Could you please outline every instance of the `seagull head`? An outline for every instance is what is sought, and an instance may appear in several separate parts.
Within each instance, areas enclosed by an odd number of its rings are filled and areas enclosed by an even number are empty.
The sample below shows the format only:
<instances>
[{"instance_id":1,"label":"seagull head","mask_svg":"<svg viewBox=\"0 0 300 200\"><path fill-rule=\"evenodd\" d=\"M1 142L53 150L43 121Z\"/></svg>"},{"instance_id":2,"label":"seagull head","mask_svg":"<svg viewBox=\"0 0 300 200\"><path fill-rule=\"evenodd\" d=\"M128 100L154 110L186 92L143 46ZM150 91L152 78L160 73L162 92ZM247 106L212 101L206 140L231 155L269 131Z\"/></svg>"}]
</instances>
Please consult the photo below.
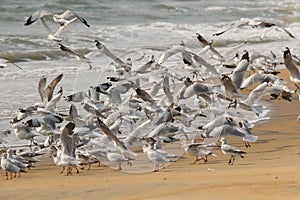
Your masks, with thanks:
<instances>
[{"instance_id":1,"label":"seagull head","mask_svg":"<svg viewBox=\"0 0 300 200\"><path fill-rule=\"evenodd\" d=\"M286 46L284 52L283 57L285 58L289 55L291 55L290 49L287 47Z\"/></svg>"}]
</instances>

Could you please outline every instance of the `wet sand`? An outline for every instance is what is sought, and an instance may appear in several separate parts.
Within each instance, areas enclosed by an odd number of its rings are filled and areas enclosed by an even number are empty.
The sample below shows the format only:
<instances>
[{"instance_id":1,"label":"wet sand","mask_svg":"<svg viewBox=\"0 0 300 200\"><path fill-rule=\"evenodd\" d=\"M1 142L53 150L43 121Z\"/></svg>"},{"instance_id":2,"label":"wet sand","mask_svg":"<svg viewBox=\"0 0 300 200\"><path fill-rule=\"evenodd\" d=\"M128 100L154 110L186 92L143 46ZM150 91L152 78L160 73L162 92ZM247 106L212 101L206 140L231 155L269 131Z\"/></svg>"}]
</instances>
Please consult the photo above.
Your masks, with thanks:
<instances>
[{"instance_id":1,"label":"wet sand","mask_svg":"<svg viewBox=\"0 0 300 200\"><path fill-rule=\"evenodd\" d=\"M174 163L157 173L149 173L135 174L116 171L109 167L93 165L91 170L85 170L71 176L58 173L61 169L53 164L52 159L48 158L36 164L34 169L21 174L21 178L15 178L7 181L3 175L0 181L0 199L117 199L273 199L300 199L300 125L296 119L300 112L300 104L295 94L292 102L281 100L271 101L265 98L273 111L271 115L272 119L265 123L259 124L252 130L253 134L259 136L258 141L252 145L248 150L243 145L240 138L228 137L229 144L239 147L247 152L244 159L237 158L233 167L227 164L229 157L222 154L221 150L213 150L217 157L209 157L208 163L200 162L196 164L191 164L194 158L184 154ZM287 73L280 73L287 81ZM4 171L0 170L2 176Z\"/></svg>"}]
</instances>

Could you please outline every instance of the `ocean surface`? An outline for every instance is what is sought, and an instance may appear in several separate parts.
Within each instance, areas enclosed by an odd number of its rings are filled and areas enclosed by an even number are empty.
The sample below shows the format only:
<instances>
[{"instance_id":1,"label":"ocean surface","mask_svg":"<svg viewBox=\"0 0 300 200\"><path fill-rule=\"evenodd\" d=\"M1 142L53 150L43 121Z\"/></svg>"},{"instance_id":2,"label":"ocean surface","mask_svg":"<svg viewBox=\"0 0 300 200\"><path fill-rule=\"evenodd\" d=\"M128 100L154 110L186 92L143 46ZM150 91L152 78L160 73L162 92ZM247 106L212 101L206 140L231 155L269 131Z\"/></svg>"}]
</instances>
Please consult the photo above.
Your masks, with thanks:
<instances>
[{"instance_id":1,"label":"ocean surface","mask_svg":"<svg viewBox=\"0 0 300 200\"><path fill-rule=\"evenodd\" d=\"M64 73L64 77L61 83L67 94L89 85L99 83L103 75L103 69L107 69L112 60L98 53L94 42L95 38L100 41L116 55L124 59L130 57L135 61L132 66L137 67L146 62L152 53L157 60L164 50L183 41L190 49L201 49L195 35L198 32L209 40L213 40L216 48L222 52L235 45L248 41L240 50L259 51L267 54L271 49L280 58L285 47L289 46L295 55L299 54L300 22L300 0L254 0L248 1L226 0L205 1L179 0L120 0L106 1L90 0L86 1L72 0L47 0L43 1L37 0L20 1L14 0L1 0L0 9L0 57L21 66L23 71L8 63L6 67L0 69L0 119L11 119L19 108L39 101L37 90L37 83L40 76L46 75L49 80L60 73ZM80 22L72 23L61 35L63 44L89 57L93 63L94 68L90 72L86 63L77 60L61 51L58 47L57 43L47 40L48 33L39 21L29 26L24 26L25 19L38 10L45 10L59 14L68 9L74 11L87 20L90 25L89 29ZM271 29L262 39L261 36L267 28L252 28L248 26L230 30L222 35L217 37L211 36L215 33L223 30L242 18L260 18L266 21L281 25L294 34L296 39L292 39L282 31ZM52 29L56 31L58 27L49 16L46 21ZM0 129L5 129L7 125L0 124ZM207 60L214 65L214 60Z\"/></svg>"}]
</instances>

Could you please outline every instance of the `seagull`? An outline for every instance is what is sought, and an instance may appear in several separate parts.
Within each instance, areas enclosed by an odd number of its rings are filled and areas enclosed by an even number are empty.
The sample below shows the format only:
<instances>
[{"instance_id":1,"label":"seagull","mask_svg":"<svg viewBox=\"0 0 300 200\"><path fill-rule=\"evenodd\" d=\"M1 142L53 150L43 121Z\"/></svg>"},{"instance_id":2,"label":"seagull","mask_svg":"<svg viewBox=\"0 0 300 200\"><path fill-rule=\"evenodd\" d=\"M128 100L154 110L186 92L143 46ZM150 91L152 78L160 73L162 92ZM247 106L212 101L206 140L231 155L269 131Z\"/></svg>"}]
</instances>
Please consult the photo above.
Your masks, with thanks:
<instances>
[{"instance_id":1,"label":"seagull","mask_svg":"<svg viewBox=\"0 0 300 200\"><path fill-rule=\"evenodd\" d=\"M15 124L11 123L11 125L17 138L23 140L28 140L32 141L30 143L30 147L33 144L37 145L37 143L35 143L33 138L39 135L37 134L33 132L32 133L32 128L30 127L26 127L26 125L22 124Z\"/></svg>"},{"instance_id":2,"label":"seagull","mask_svg":"<svg viewBox=\"0 0 300 200\"><path fill-rule=\"evenodd\" d=\"M233 98L240 95L239 94L239 93L237 88L230 77L224 74L223 73L221 80L222 84L224 85L225 91L225 95L229 98Z\"/></svg>"},{"instance_id":3,"label":"seagull","mask_svg":"<svg viewBox=\"0 0 300 200\"><path fill-rule=\"evenodd\" d=\"M33 106L25 106L27 107L19 108L18 114L17 112L16 116L10 121L11 124L16 123L21 121L32 114L33 114L33 112L37 111L37 107Z\"/></svg>"},{"instance_id":4,"label":"seagull","mask_svg":"<svg viewBox=\"0 0 300 200\"><path fill-rule=\"evenodd\" d=\"M129 70L130 72L131 67L130 65L126 63L116 56L103 44L100 41L96 40L95 39L96 46L98 50L102 51L102 53L103 53L114 61L117 65L116 67L119 68L124 68L124 70L128 72Z\"/></svg>"},{"instance_id":5,"label":"seagull","mask_svg":"<svg viewBox=\"0 0 300 200\"><path fill-rule=\"evenodd\" d=\"M203 36L198 33L196 33L197 38L200 43L203 43L201 44L205 47L203 48L207 47L216 55L218 59L223 60L224 60L224 58L212 45L212 41L210 42L207 41Z\"/></svg>"},{"instance_id":6,"label":"seagull","mask_svg":"<svg viewBox=\"0 0 300 200\"><path fill-rule=\"evenodd\" d=\"M149 103L155 104L155 100L149 95L149 93L139 87L135 90L136 92L138 97L142 99L146 102L151 102Z\"/></svg>"},{"instance_id":7,"label":"seagull","mask_svg":"<svg viewBox=\"0 0 300 200\"><path fill-rule=\"evenodd\" d=\"M287 46L283 54L284 62L285 65L288 71L290 72L291 76L289 77L291 81L295 84L298 89L299 89L300 78L300 74L299 70L297 66L293 60L290 49Z\"/></svg>"},{"instance_id":8,"label":"seagull","mask_svg":"<svg viewBox=\"0 0 300 200\"><path fill-rule=\"evenodd\" d=\"M221 146L221 150L223 153L224 154L230 154L231 156L228 162L229 165L233 165L235 159L235 155L236 157L237 155L241 157L242 158L243 158L245 157L241 154L245 154L247 153L238 149L238 148L227 144L227 141L223 136L220 141L222 142Z\"/></svg>"},{"instance_id":9,"label":"seagull","mask_svg":"<svg viewBox=\"0 0 300 200\"><path fill-rule=\"evenodd\" d=\"M153 171L154 172L159 172L159 170L160 164L164 164L170 162L172 162L173 161L165 157L165 155L164 155L158 151L159 150L154 149L154 144L150 144L146 147L143 148L144 152L146 152L149 159L151 161L155 163L155 167Z\"/></svg>"},{"instance_id":10,"label":"seagull","mask_svg":"<svg viewBox=\"0 0 300 200\"><path fill-rule=\"evenodd\" d=\"M285 82L280 77L276 76L277 75L263 73L262 71L258 71L258 72L251 75L245 79L243 81L240 87L240 89L244 89L256 83L260 83L265 81L268 82L278 82L284 84Z\"/></svg>"},{"instance_id":11,"label":"seagull","mask_svg":"<svg viewBox=\"0 0 300 200\"><path fill-rule=\"evenodd\" d=\"M51 12L43 10L39 10L35 12L31 15L31 16L27 18L24 24L26 26L28 26L32 24L38 20L41 20L42 24L48 29L49 28L45 22L43 18L43 17L48 16L52 16L53 14Z\"/></svg>"},{"instance_id":12,"label":"seagull","mask_svg":"<svg viewBox=\"0 0 300 200\"><path fill-rule=\"evenodd\" d=\"M90 27L90 26L86 20L73 11L69 10L68 10L63 13L59 15L57 14L53 15L53 20L58 23L62 26L63 26L67 23L68 23L72 20L77 19L82 22L85 26ZM70 18L74 18L70 20L69 20Z\"/></svg>"},{"instance_id":13,"label":"seagull","mask_svg":"<svg viewBox=\"0 0 300 200\"><path fill-rule=\"evenodd\" d=\"M114 142L116 146L120 148L121 152L127 153L133 155L133 156L137 156L137 154L133 152L128 148L126 147L128 146L125 146L124 142L119 140L111 131L109 128L101 119L97 118L97 120L96 124L99 129L102 130L102 131L108 138Z\"/></svg>"},{"instance_id":14,"label":"seagull","mask_svg":"<svg viewBox=\"0 0 300 200\"><path fill-rule=\"evenodd\" d=\"M76 152L76 161L77 159L80 163L80 165L84 165L83 166L81 169L84 169L84 166L89 165L88 166L88 169L86 170L90 170L91 164L100 162L96 157L90 154L84 153L80 151L76 151L75 154Z\"/></svg>"},{"instance_id":15,"label":"seagull","mask_svg":"<svg viewBox=\"0 0 300 200\"><path fill-rule=\"evenodd\" d=\"M92 69L92 65L90 64L92 64L91 60L83 55L80 54L72 50L68 47L65 47L67 46L60 44L62 43L57 44L59 45L59 47L62 51L67 53L71 55L74 55L76 59L85 61L89 66L90 71Z\"/></svg>"},{"instance_id":16,"label":"seagull","mask_svg":"<svg viewBox=\"0 0 300 200\"><path fill-rule=\"evenodd\" d=\"M242 55L242 57L236 68L235 68L230 76L230 77L236 88L237 89L239 90L241 86L244 79L244 75L248 68L249 62L249 55L247 51Z\"/></svg>"},{"instance_id":17,"label":"seagull","mask_svg":"<svg viewBox=\"0 0 300 200\"><path fill-rule=\"evenodd\" d=\"M6 151L7 155L7 159L13 164L21 169L29 168L30 170L31 165L27 162L28 163L23 162L26 160L22 159L18 158L20 157L14 156L13 155L13 150L10 148Z\"/></svg>"},{"instance_id":18,"label":"seagull","mask_svg":"<svg viewBox=\"0 0 300 200\"><path fill-rule=\"evenodd\" d=\"M220 74L215 67L206 61L201 57L198 55L194 53L190 52L192 56L196 63L198 63L200 65L204 66L208 71L212 73L212 75L217 76L221 75Z\"/></svg>"},{"instance_id":19,"label":"seagull","mask_svg":"<svg viewBox=\"0 0 300 200\"><path fill-rule=\"evenodd\" d=\"M126 157L122 154L114 152L107 152L106 157L107 155L107 159L111 162L116 163L118 163L118 169L117 169L118 171L122 170L122 167L121 166L123 162L127 162L127 164L131 166L133 164L130 161L133 159Z\"/></svg>"},{"instance_id":20,"label":"seagull","mask_svg":"<svg viewBox=\"0 0 300 200\"><path fill-rule=\"evenodd\" d=\"M20 178L20 172L25 172L25 171L21 169L10 161L7 157L7 154L6 153L2 153L1 158L1 167L4 171L5 169L6 175L6 180L8 180L8 172L10 172L10 178L12 181L12 173L15 172L13 173L18 173Z\"/></svg>"},{"instance_id":21,"label":"seagull","mask_svg":"<svg viewBox=\"0 0 300 200\"><path fill-rule=\"evenodd\" d=\"M62 40L59 36L60 34L63 30L77 19L78 19L88 27L90 27L90 26L86 21L86 20L78 15L74 12L69 10L65 11L64 13L60 15L54 14L51 12L43 10L39 10L35 12L31 15L31 16L27 18L24 24L26 26L28 26L32 24L38 20L40 20L43 25L47 30L49 32L48 39L52 41L59 42L63 41ZM49 26L47 24L44 18L44 17L48 16L52 16L52 17L54 21L55 22L59 23L60 27L58 28L56 32L53 32ZM71 19L69 18L74 17Z\"/></svg>"},{"instance_id":22,"label":"seagull","mask_svg":"<svg viewBox=\"0 0 300 200\"><path fill-rule=\"evenodd\" d=\"M149 71L145 71L150 68L151 68L152 64L155 62L154 55L152 55L151 54L150 59L147 63L144 64L135 71L137 73L145 73Z\"/></svg>"},{"instance_id":23,"label":"seagull","mask_svg":"<svg viewBox=\"0 0 300 200\"><path fill-rule=\"evenodd\" d=\"M54 111L56 107L62 96L63 92L63 90L61 86L60 88L56 94L46 103L45 107L39 107L37 108L37 112L44 114L47 114L54 113Z\"/></svg>"},{"instance_id":24,"label":"seagull","mask_svg":"<svg viewBox=\"0 0 300 200\"><path fill-rule=\"evenodd\" d=\"M57 159L58 159L56 164L59 166L68 167L67 170L67 176L72 174L72 166L73 168L74 166L77 171L78 174L79 172L77 168L76 167L81 164L80 163L76 158L75 152L76 148L75 140L74 137L73 133L74 133L75 124L71 122L69 122L69 123L65 125L61 133L60 140L60 145L57 152Z\"/></svg>"},{"instance_id":25,"label":"seagull","mask_svg":"<svg viewBox=\"0 0 300 200\"><path fill-rule=\"evenodd\" d=\"M56 123L61 123L63 122L63 118L57 115L50 114L46 114L46 115L41 117L41 119L34 118L30 119L25 122L24 123L25 126L29 127L36 128L37 132L45 136L52 135L55 133L56 127Z\"/></svg>"},{"instance_id":26,"label":"seagull","mask_svg":"<svg viewBox=\"0 0 300 200\"><path fill-rule=\"evenodd\" d=\"M204 160L204 162L208 162L207 156L217 156L211 152L208 148L209 146L213 146L215 145L211 145L207 144L207 145L200 143L192 143L190 144L184 144L183 147L185 151L188 155L194 156L196 157L194 161L193 160L193 164L197 164L195 163L201 160Z\"/></svg>"},{"instance_id":27,"label":"seagull","mask_svg":"<svg viewBox=\"0 0 300 200\"><path fill-rule=\"evenodd\" d=\"M213 34L213 36L217 36L221 35L231 29L236 28L243 26L248 25L254 28L259 27L266 27L268 28L273 27L278 29L282 29L283 31L289 35L289 37L294 38L295 38L293 34L292 34L283 27L275 24L274 23L270 23L262 20L258 18L251 19L245 18L241 18L240 20L234 23L229 27L223 31Z\"/></svg>"},{"instance_id":28,"label":"seagull","mask_svg":"<svg viewBox=\"0 0 300 200\"><path fill-rule=\"evenodd\" d=\"M251 91L249 95L245 100L239 102L250 106L251 106L257 103L265 94L266 88L270 86L272 84L270 83L264 82L260 84L257 87Z\"/></svg>"},{"instance_id":29,"label":"seagull","mask_svg":"<svg viewBox=\"0 0 300 200\"><path fill-rule=\"evenodd\" d=\"M5 63L9 63L21 70L23 70L20 66L12 62L9 62L8 60L1 58L0 59L0 69L5 67L8 65Z\"/></svg>"},{"instance_id":30,"label":"seagull","mask_svg":"<svg viewBox=\"0 0 300 200\"><path fill-rule=\"evenodd\" d=\"M40 96L41 100L41 105L45 105L44 106L52 99L54 90L57 85L61 80L63 76L63 74L58 74L60 75L56 76L46 87L47 79L45 76L40 77L40 79L38 83L38 92ZM38 104L35 105L39 105L39 102Z\"/></svg>"},{"instance_id":31,"label":"seagull","mask_svg":"<svg viewBox=\"0 0 300 200\"><path fill-rule=\"evenodd\" d=\"M185 50L186 48L184 43L182 41L179 45L175 45L169 49L164 52L163 53L160 57L158 61L159 66L160 65L162 64L168 59L172 56L176 54Z\"/></svg>"},{"instance_id":32,"label":"seagull","mask_svg":"<svg viewBox=\"0 0 300 200\"><path fill-rule=\"evenodd\" d=\"M211 131L207 133L206 133L205 137L213 138L217 138L221 136L225 136L229 135L233 136L242 137L244 142L245 142L245 146L246 148L250 147L249 141L250 142L256 142L258 138L258 136L253 136L250 130L246 125L244 121L240 121L238 122L238 126L229 124L226 123L232 123L228 120L232 120L232 118L227 118L228 121L225 121L223 125L216 127Z\"/></svg>"}]
</instances>

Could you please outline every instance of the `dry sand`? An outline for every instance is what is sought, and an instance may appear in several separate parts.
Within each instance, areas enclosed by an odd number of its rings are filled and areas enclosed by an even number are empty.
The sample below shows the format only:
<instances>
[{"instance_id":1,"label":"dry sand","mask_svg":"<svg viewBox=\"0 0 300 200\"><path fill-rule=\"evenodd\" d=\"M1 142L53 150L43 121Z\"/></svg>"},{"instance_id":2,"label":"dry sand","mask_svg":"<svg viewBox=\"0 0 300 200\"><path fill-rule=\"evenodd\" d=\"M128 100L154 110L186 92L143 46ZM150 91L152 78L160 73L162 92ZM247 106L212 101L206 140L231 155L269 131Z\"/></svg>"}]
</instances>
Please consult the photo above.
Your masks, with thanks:
<instances>
[{"instance_id":1,"label":"dry sand","mask_svg":"<svg viewBox=\"0 0 300 200\"><path fill-rule=\"evenodd\" d=\"M37 164L35 168L17 178L7 181L4 176L0 180L0 199L107 199L223 199L300 199L300 125L296 119L300 112L300 104L296 95L291 103L281 100L269 101L273 111L271 115L272 119L266 123L260 124L253 129L253 134L258 135L260 139L249 149L244 148L240 138L229 137L229 144L237 146L246 151L245 159L237 158L233 167L227 164L229 157L224 155L218 150L214 151L219 157L209 158L209 162L205 164L201 162L195 165L189 164L195 159L184 154L178 161L157 173L151 173L135 174L120 172L108 167L102 167L92 166L92 170L86 170L72 176L66 176L59 173L61 169L53 165L52 159L47 159ZM2 169L0 174L4 174Z\"/></svg>"}]
</instances>

